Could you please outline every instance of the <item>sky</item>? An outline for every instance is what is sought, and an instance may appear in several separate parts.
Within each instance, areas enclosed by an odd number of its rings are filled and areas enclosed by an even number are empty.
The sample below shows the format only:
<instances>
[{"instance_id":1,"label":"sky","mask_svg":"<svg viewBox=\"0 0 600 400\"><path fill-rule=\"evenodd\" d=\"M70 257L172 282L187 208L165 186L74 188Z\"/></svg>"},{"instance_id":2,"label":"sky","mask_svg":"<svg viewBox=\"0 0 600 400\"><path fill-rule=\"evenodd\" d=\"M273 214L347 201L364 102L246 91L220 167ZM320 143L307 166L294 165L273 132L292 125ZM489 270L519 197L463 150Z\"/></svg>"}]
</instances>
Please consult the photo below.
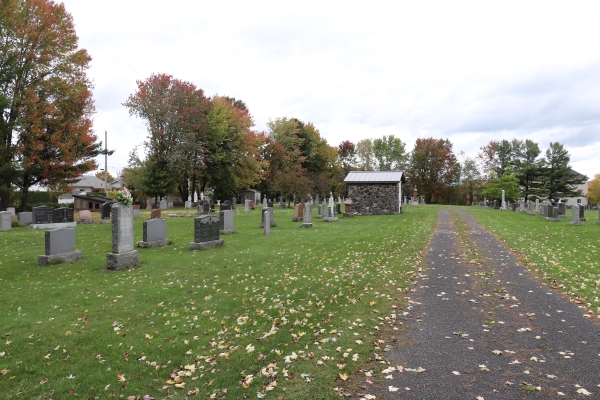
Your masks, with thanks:
<instances>
[{"instance_id":1,"label":"sky","mask_svg":"<svg viewBox=\"0 0 600 400\"><path fill-rule=\"evenodd\" d=\"M410 153L417 138L449 138L459 159L476 156L480 148L493 140L530 139L539 144L543 155L551 142L561 142L569 152L573 169L591 178L600 171L600 2L596 1L450 1L312 1L292 2L288 1L114 0L63 0L67 10L73 17L80 45L93 57L88 75L93 82L95 103L94 130L102 142L107 131L108 148L116 150L108 159L108 171L115 175L127 165L129 152L148 137L144 121L130 115L122 103L137 90L136 81L147 79L153 73L167 73L178 79L194 83L206 96L223 95L244 100L254 118L256 131L266 130L268 121L286 117L313 123L330 145L391 135L401 138ZM104 168L104 157L100 157L99 168Z\"/></svg>"}]
</instances>

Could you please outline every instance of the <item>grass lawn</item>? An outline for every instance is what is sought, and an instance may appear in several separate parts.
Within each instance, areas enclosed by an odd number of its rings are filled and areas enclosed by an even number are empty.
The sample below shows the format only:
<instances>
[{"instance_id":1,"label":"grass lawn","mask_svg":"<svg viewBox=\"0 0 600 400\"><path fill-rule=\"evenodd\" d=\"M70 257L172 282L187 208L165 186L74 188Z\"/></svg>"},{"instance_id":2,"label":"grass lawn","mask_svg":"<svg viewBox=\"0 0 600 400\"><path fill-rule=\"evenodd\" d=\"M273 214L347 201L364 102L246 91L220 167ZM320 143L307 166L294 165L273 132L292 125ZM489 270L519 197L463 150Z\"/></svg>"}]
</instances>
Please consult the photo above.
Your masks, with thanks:
<instances>
[{"instance_id":1,"label":"grass lawn","mask_svg":"<svg viewBox=\"0 0 600 400\"><path fill-rule=\"evenodd\" d=\"M581 226L573 226L569 224L571 220L571 211L567 211L567 217L558 222L550 222L539 217L517 212L492 210L478 207L463 207L460 209L473 215L486 229L495 234L511 248L519 257L519 261L534 271L548 284L566 293L578 304L583 304L590 312L589 317L600 318L600 225L595 225L598 218L598 211L585 211L587 221L583 221Z\"/></svg>"},{"instance_id":2,"label":"grass lawn","mask_svg":"<svg viewBox=\"0 0 600 400\"><path fill-rule=\"evenodd\" d=\"M438 206L407 207L405 214L349 218L331 224L313 218L313 228L304 229L292 222L293 210L275 210L276 226L266 238L259 227L260 209L245 214L240 208L235 215L236 233L220 236L226 241L223 248L189 251L188 246L193 239L193 218L184 210L173 211L177 217L167 217L167 235L174 243L164 248L139 249L141 263L133 270L106 271L106 253L111 250L111 225L94 224L77 226L77 248L84 253L81 261L38 267L37 256L44 253L44 231L18 227L0 234L0 392L2 399L65 398L101 399L148 395L155 398L183 398L196 395L200 398L340 398L335 388L352 384L353 376L361 369L378 367L376 355L385 353L384 331L397 329L396 305L406 291L437 220ZM570 227L563 223L552 224L525 215L493 212L469 209L490 226L501 221L498 234L511 237L507 230L521 232L514 243L537 249L529 256L536 267L552 245L551 260L561 272L560 260L581 260L581 280L576 284L596 288L587 268L598 265L597 250L599 226ZM135 219L135 241L142 240L142 221L150 215L143 210L141 219ZM572 232L578 236L571 243L552 232ZM534 243L533 236L523 232L537 232L546 238Z\"/></svg>"}]
</instances>

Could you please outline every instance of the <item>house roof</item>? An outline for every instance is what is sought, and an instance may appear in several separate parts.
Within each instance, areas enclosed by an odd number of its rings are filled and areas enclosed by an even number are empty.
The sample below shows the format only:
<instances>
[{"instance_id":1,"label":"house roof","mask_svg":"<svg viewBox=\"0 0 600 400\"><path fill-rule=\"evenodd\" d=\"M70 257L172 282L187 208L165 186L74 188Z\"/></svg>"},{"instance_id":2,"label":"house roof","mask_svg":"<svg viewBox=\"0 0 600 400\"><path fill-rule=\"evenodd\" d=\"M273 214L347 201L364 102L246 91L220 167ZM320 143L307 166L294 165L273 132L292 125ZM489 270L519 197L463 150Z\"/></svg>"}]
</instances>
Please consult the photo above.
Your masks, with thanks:
<instances>
[{"instance_id":1,"label":"house roof","mask_svg":"<svg viewBox=\"0 0 600 400\"><path fill-rule=\"evenodd\" d=\"M92 175L82 175L77 181L71 184L72 188L87 187L104 187L104 181Z\"/></svg>"},{"instance_id":2,"label":"house roof","mask_svg":"<svg viewBox=\"0 0 600 400\"><path fill-rule=\"evenodd\" d=\"M113 203L114 201L113 199L106 197L98 195L86 194L73 194L72 196L75 198L85 199L87 200L99 202L103 202Z\"/></svg>"},{"instance_id":3,"label":"house roof","mask_svg":"<svg viewBox=\"0 0 600 400\"><path fill-rule=\"evenodd\" d=\"M346 183L394 183L405 182L405 177L403 171L351 171L347 176L344 181Z\"/></svg>"}]
</instances>

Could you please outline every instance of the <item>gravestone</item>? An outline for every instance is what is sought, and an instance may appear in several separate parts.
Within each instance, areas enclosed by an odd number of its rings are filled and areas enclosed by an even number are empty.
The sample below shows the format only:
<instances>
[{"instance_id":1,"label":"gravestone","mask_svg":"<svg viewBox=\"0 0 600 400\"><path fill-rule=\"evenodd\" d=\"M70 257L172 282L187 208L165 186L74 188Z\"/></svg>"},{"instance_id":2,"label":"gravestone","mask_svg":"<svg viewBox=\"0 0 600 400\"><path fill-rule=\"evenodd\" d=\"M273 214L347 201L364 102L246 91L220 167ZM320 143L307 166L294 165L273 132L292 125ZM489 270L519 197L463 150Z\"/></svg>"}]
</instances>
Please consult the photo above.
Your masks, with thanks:
<instances>
[{"instance_id":1,"label":"gravestone","mask_svg":"<svg viewBox=\"0 0 600 400\"><path fill-rule=\"evenodd\" d=\"M283 197L280 197L279 205L280 209L285 209L285 200L284 202Z\"/></svg>"},{"instance_id":2,"label":"gravestone","mask_svg":"<svg viewBox=\"0 0 600 400\"><path fill-rule=\"evenodd\" d=\"M221 234L234 232L234 224L233 217L234 219L234 214L233 210L225 210L220 212L220 232Z\"/></svg>"},{"instance_id":3,"label":"gravestone","mask_svg":"<svg viewBox=\"0 0 600 400\"><path fill-rule=\"evenodd\" d=\"M191 209L192 205L192 202L189 200L185 202L184 208L187 209Z\"/></svg>"},{"instance_id":4,"label":"gravestone","mask_svg":"<svg viewBox=\"0 0 600 400\"><path fill-rule=\"evenodd\" d=\"M221 203L220 204L220 211L222 211L231 210L232 208L231 203L229 201L225 201Z\"/></svg>"},{"instance_id":5,"label":"gravestone","mask_svg":"<svg viewBox=\"0 0 600 400\"><path fill-rule=\"evenodd\" d=\"M91 212L88 210L82 210L80 211L79 212L79 219L78 223L94 223Z\"/></svg>"},{"instance_id":6,"label":"gravestone","mask_svg":"<svg viewBox=\"0 0 600 400\"><path fill-rule=\"evenodd\" d=\"M222 246L224 241L219 237L220 218L216 216L205 215L194 219L194 242L190 242L189 249L194 250L204 248L217 247Z\"/></svg>"},{"instance_id":7,"label":"gravestone","mask_svg":"<svg viewBox=\"0 0 600 400\"><path fill-rule=\"evenodd\" d=\"M152 201L151 199L147 199L146 203L146 207L147 209L151 209L152 207Z\"/></svg>"},{"instance_id":8,"label":"gravestone","mask_svg":"<svg viewBox=\"0 0 600 400\"><path fill-rule=\"evenodd\" d=\"M100 209L101 216L100 223L111 223L111 215L112 203L105 202L107 203L103 203Z\"/></svg>"},{"instance_id":9,"label":"gravestone","mask_svg":"<svg viewBox=\"0 0 600 400\"><path fill-rule=\"evenodd\" d=\"M312 226L312 206L310 202L306 202L304 207L303 214L303 223L301 227L304 228L311 228Z\"/></svg>"},{"instance_id":10,"label":"gravestone","mask_svg":"<svg viewBox=\"0 0 600 400\"><path fill-rule=\"evenodd\" d=\"M139 257L138 253L134 248L134 235L133 212L133 206L116 203L111 204L112 238L112 252L106 254L107 265L107 269L112 270L118 270L137 265L139 261Z\"/></svg>"},{"instance_id":11,"label":"gravestone","mask_svg":"<svg viewBox=\"0 0 600 400\"><path fill-rule=\"evenodd\" d=\"M517 202L513 202L512 205L512 211L515 212L516 212L517 206Z\"/></svg>"},{"instance_id":12,"label":"gravestone","mask_svg":"<svg viewBox=\"0 0 600 400\"><path fill-rule=\"evenodd\" d=\"M558 217L561 218L566 218L566 203L561 202L559 203L558 204Z\"/></svg>"},{"instance_id":13,"label":"gravestone","mask_svg":"<svg viewBox=\"0 0 600 400\"><path fill-rule=\"evenodd\" d=\"M10 212L12 217L15 217L16 216L15 207L7 207L6 211Z\"/></svg>"},{"instance_id":14,"label":"gravestone","mask_svg":"<svg viewBox=\"0 0 600 400\"><path fill-rule=\"evenodd\" d=\"M151 219L160 219L161 217L161 210L159 209L155 209L151 211Z\"/></svg>"},{"instance_id":15,"label":"gravestone","mask_svg":"<svg viewBox=\"0 0 600 400\"><path fill-rule=\"evenodd\" d=\"M236 198L232 198L231 205L232 203L232 210L235 211L237 210L237 200Z\"/></svg>"},{"instance_id":16,"label":"gravestone","mask_svg":"<svg viewBox=\"0 0 600 400\"><path fill-rule=\"evenodd\" d=\"M7 211L0 211L0 231L10 231L12 228L12 216L11 212Z\"/></svg>"},{"instance_id":17,"label":"gravestone","mask_svg":"<svg viewBox=\"0 0 600 400\"><path fill-rule=\"evenodd\" d=\"M49 206L41 205L43 206L33 207L32 211L33 215L33 224L45 224L54 223L54 208Z\"/></svg>"},{"instance_id":18,"label":"gravestone","mask_svg":"<svg viewBox=\"0 0 600 400\"><path fill-rule=\"evenodd\" d=\"M61 207L54 210L54 223L73 222L73 209L72 209L68 207Z\"/></svg>"},{"instance_id":19,"label":"gravestone","mask_svg":"<svg viewBox=\"0 0 600 400\"><path fill-rule=\"evenodd\" d=\"M507 210L505 196L505 190L503 189L501 193L502 198L501 205L501 211L503 211Z\"/></svg>"},{"instance_id":20,"label":"gravestone","mask_svg":"<svg viewBox=\"0 0 600 400\"><path fill-rule=\"evenodd\" d=\"M536 214L535 209L535 204L531 201L529 201L528 206L528 214L530 215L534 215Z\"/></svg>"},{"instance_id":21,"label":"gravestone","mask_svg":"<svg viewBox=\"0 0 600 400\"><path fill-rule=\"evenodd\" d=\"M300 204L296 204L294 207L294 216L292 220L294 222L299 222L303 220L303 216L304 208L302 203Z\"/></svg>"},{"instance_id":22,"label":"gravestone","mask_svg":"<svg viewBox=\"0 0 600 400\"><path fill-rule=\"evenodd\" d=\"M76 249L76 230L72 228L62 228L45 231L45 255L38 256L38 265L44 265L60 261L69 262L75 261L82 258L82 252L77 250Z\"/></svg>"},{"instance_id":23,"label":"gravestone","mask_svg":"<svg viewBox=\"0 0 600 400\"><path fill-rule=\"evenodd\" d=\"M551 205L549 205L548 210L548 217L547 219L552 222L556 222L560 221L560 217L558 213L558 207L554 207Z\"/></svg>"},{"instance_id":24,"label":"gravestone","mask_svg":"<svg viewBox=\"0 0 600 400\"><path fill-rule=\"evenodd\" d=\"M345 202L345 207L344 218L354 217L353 216L353 203L351 199L347 199Z\"/></svg>"},{"instance_id":25,"label":"gravestone","mask_svg":"<svg viewBox=\"0 0 600 400\"><path fill-rule=\"evenodd\" d=\"M32 212L22 212L18 214L18 216L19 222L26 225L30 225L31 224L33 220L33 216Z\"/></svg>"},{"instance_id":26,"label":"gravestone","mask_svg":"<svg viewBox=\"0 0 600 400\"><path fill-rule=\"evenodd\" d=\"M540 207L539 199L536 199L535 202L535 208L534 212L537 214L539 211L539 205Z\"/></svg>"},{"instance_id":27,"label":"gravestone","mask_svg":"<svg viewBox=\"0 0 600 400\"><path fill-rule=\"evenodd\" d=\"M323 218L324 223L325 222L333 222L338 221L338 219L335 215L335 209L333 197L332 195L329 199L329 203L326 210L326 214Z\"/></svg>"},{"instance_id":28,"label":"gravestone","mask_svg":"<svg viewBox=\"0 0 600 400\"><path fill-rule=\"evenodd\" d=\"M168 204L166 200L165 199L161 199L163 200L160 200L159 207L162 210L167 210L168 208Z\"/></svg>"},{"instance_id":29,"label":"gravestone","mask_svg":"<svg viewBox=\"0 0 600 400\"><path fill-rule=\"evenodd\" d=\"M246 199L245 198L244 205L244 212L250 212L250 200Z\"/></svg>"},{"instance_id":30,"label":"gravestone","mask_svg":"<svg viewBox=\"0 0 600 400\"><path fill-rule=\"evenodd\" d=\"M339 215L340 213L341 215L341 205L340 203L336 203L335 206L335 213Z\"/></svg>"},{"instance_id":31,"label":"gravestone","mask_svg":"<svg viewBox=\"0 0 600 400\"><path fill-rule=\"evenodd\" d=\"M581 226L580 214L579 210L580 206L579 205L575 205L573 206L572 207L572 218L570 224L571 225L577 226Z\"/></svg>"},{"instance_id":32,"label":"gravestone","mask_svg":"<svg viewBox=\"0 0 600 400\"><path fill-rule=\"evenodd\" d=\"M271 227L270 220L270 215L268 212L264 212L263 210L263 217L264 219L262 224L263 226L264 232L264 236L266 236L270 235L270 225Z\"/></svg>"},{"instance_id":33,"label":"gravestone","mask_svg":"<svg viewBox=\"0 0 600 400\"><path fill-rule=\"evenodd\" d=\"M143 222L143 241L138 242L138 247L144 248L155 247L160 247L168 245L171 241L166 236L166 220L158 218L159 219L151 219Z\"/></svg>"},{"instance_id":34,"label":"gravestone","mask_svg":"<svg viewBox=\"0 0 600 400\"><path fill-rule=\"evenodd\" d=\"M255 209L255 204L253 200L249 200L249 207L251 210Z\"/></svg>"},{"instance_id":35,"label":"gravestone","mask_svg":"<svg viewBox=\"0 0 600 400\"><path fill-rule=\"evenodd\" d=\"M133 218L140 218L141 214L140 205L133 205Z\"/></svg>"},{"instance_id":36,"label":"gravestone","mask_svg":"<svg viewBox=\"0 0 600 400\"><path fill-rule=\"evenodd\" d=\"M586 221L587 219L585 217L585 207L580 205L579 206L579 217L580 221Z\"/></svg>"},{"instance_id":37,"label":"gravestone","mask_svg":"<svg viewBox=\"0 0 600 400\"><path fill-rule=\"evenodd\" d=\"M540 217L543 218L547 218L548 216L548 205L544 203L540 205Z\"/></svg>"},{"instance_id":38,"label":"gravestone","mask_svg":"<svg viewBox=\"0 0 600 400\"><path fill-rule=\"evenodd\" d=\"M173 201L168 201L167 203L167 207L170 208L172 208L174 205Z\"/></svg>"},{"instance_id":39,"label":"gravestone","mask_svg":"<svg viewBox=\"0 0 600 400\"><path fill-rule=\"evenodd\" d=\"M323 218L324 205L322 204L318 204L318 213L316 217L317 218Z\"/></svg>"}]
</instances>

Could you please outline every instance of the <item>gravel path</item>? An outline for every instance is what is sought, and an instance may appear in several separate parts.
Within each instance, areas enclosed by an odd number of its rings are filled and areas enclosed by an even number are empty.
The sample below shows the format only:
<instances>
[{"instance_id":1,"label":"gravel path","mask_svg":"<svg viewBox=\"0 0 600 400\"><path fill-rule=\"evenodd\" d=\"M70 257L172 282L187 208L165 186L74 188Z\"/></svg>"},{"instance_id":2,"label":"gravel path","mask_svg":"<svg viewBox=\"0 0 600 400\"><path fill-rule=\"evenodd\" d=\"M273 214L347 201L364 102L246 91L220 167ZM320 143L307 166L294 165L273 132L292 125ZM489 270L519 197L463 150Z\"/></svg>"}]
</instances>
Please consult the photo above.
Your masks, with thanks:
<instances>
[{"instance_id":1,"label":"gravel path","mask_svg":"<svg viewBox=\"0 0 600 400\"><path fill-rule=\"evenodd\" d=\"M468 261L450 210L440 210L438 226L425 259L428 267L411 292L404 320L404 336L398 338L398 348L387 353L387 359L395 368L377 399L507 399L552 398L570 399L600 398L600 327L585 316L586 312L557 291L541 283L525 268L518 265L514 257L495 236L486 231L469 215L459 211L460 218L467 224L467 244L477 249L479 264Z\"/></svg>"}]
</instances>

